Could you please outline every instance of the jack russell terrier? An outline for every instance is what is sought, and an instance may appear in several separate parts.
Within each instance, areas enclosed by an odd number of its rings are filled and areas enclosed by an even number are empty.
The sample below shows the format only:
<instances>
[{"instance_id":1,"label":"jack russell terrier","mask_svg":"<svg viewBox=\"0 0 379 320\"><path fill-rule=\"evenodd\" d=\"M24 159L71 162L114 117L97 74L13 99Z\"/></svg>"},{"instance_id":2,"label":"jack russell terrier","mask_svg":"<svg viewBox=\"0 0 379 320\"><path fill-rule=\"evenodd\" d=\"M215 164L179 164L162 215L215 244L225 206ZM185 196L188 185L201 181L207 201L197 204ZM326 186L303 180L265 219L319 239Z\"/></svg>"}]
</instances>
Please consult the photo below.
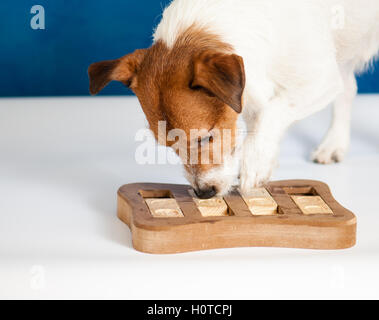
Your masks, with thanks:
<instances>
[{"instance_id":1,"label":"jack russell terrier","mask_svg":"<svg viewBox=\"0 0 379 320\"><path fill-rule=\"evenodd\" d=\"M194 163L183 161L186 175L199 197L207 198L228 193L239 176L241 190L245 193L268 180L276 163L280 141L284 133L293 123L315 113L334 101L334 115L332 125L324 140L313 154L313 161L325 164L342 161L347 151L350 138L350 123L352 103L357 92L355 73L363 71L369 67L379 50L379 0L174 0L164 11L162 19L155 31L153 44L150 48L139 50L118 59L100 62L90 65L89 72L91 94L96 94L112 80L121 81L136 94L147 118L151 130L159 142L158 132L159 122L164 121L169 129L177 128L189 134L190 130L197 128L205 129L206 134L195 142L204 147L210 148L224 136L213 136L214 129L235 131L231 136L232 148L222 152L222 163ZM247 133L239 143L239 115L245 123ZM189 154L191 146L186 144Z\"/></svg>"}]
</instances>

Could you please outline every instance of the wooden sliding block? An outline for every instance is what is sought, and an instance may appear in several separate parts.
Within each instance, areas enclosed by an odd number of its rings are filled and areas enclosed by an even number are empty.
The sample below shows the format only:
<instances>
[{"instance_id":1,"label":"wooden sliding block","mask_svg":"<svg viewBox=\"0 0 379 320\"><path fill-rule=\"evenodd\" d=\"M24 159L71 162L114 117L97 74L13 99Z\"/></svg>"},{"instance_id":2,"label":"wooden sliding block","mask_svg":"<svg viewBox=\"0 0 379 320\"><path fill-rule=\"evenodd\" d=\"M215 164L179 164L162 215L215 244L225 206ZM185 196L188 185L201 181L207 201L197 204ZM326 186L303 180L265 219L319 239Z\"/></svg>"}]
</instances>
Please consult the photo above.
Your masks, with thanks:
<instances>
[{"instance_id":1,"label":"wooden sliding block","mask_svg":"<svg viewBox=\"0 0 379 320\"><path fill-rule=\"evenodd\" d=\"M214 197L210 199L199 199L191 189L189 192L197 206L200 212L203 217L222 216L228 216L228 207L225 201L220 197Z\"/></svg>"},{"instance_id":2,"label":"wooden sliding block","mask_svg":"<svg viewBox=\"0 0 379 320\"><path fill-rule=\"evenodd\" d=\"M158 218L169 218L184 217L184 216L176 200L175 199L167 198L152 198L150 199L145 199L145 201L153 217Z\"/></svg>"},{"instance_id":3,"label":"wooden sliding block","mask_svg":"<svg viewBox=\"0 0 379 320\"><path fill-rule=\"evenodd\" d=\"M224 200L220 198L202 199L193 198L200 212L203 217L222 216L228 216L228 208Z\"/></svg>"},{"instance_id":4,"label":"wooden sliding block","mask_svg":"<svg viewBox=\"0 0 379 320\"><path fill-rule=\"evenodd\" d=\"M320 196L291 196L294 201L300 209L301 210L303 214L307 215L316 214L333 214L333 212L330 208L323 200Z\"/></svg>"},{"instance_id":5,"label":"wooden sliding block","mask_svg":"<svg viewBox=\"0 0 379 320\"><path fill-rule=\"evenodd\" d=\"M277 214L278 205L265 188L256 188L251 191L248 196L241 195L253 215L272 215Z\"/></svg>"}]
</instances>

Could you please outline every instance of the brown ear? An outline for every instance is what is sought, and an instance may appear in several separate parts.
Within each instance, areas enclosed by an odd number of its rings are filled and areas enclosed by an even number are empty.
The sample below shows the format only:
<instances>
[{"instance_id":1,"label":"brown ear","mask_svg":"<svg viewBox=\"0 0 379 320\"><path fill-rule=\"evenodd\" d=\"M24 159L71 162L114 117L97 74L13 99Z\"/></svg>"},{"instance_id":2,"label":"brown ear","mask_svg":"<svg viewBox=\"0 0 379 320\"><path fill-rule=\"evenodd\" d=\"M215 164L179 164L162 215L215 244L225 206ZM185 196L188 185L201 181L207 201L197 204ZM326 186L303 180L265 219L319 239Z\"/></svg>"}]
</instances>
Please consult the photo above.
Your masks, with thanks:
<instances>
[{"instance_id":1,"label":"brown ear","mask_svg":"<svg viewBox=\"0 0 379 320\"><path fill-rule=\"evenodd\" d=\"M132 87L136 85L136 78L139 67L144 58L146 51L145 49L141 50L137 50L133 53L118 59L99 62L90 65L88 71L90 82L90 93L94 95L100 92L109 82L114 80L119 81L123 83L128 87Z\"/></svg>"},{"instance_id":2,"label":"brown ear","mask_svg":"<svg viewBox=\"0 0 379 320\"><path fill-rule=\"evenodd\" d=\"M200 87L204 88L218 98L223 102L231 107L238 113L242 113L242 97L245 86L245 75L243 59L239 56L234 54L225 54L212 51L205 51L194 58L194 77L191 83L191 87Z\"/></svg>"}]
</instances>

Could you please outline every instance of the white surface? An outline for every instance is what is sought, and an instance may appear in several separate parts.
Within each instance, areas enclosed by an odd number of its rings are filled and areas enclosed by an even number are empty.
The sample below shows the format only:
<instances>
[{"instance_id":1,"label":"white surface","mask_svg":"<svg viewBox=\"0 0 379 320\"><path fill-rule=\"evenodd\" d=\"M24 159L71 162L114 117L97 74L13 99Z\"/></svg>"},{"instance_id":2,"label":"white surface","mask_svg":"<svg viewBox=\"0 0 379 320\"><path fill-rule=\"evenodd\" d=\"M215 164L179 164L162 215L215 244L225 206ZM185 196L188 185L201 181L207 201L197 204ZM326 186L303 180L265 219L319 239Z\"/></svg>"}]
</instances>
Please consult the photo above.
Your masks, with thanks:
<instances>
[{"instance_id":1,"label":"white surface","mask_svg":"<svg viewBox=\"0 0 379 320\"><path fill-rule=\"evenodd\" d=\"M0 99L0 298L54 298L199 299L310 298L379 298L379 212L378 208L379 154L379 96L359 96L354 111L352 148L345 163L331 166L315 165L308 160L311 151L321 139L329 124L329 111L324 111L296 125L290 132L282 144L281 164L275 174L275 179L310 178L327 182L340 203L355 212L358 218L358 244L354 248L341 251L320 251L262 248L242 248L163 256L141 254L132 249L129 229L116 218L116 191L122 184L134 182L159 182L184 183L181 166L165 165L136 165L134 158L135 149L138 144L134 140L135 132L146 124L136 98Z\"/></svg>"}]
</instances>

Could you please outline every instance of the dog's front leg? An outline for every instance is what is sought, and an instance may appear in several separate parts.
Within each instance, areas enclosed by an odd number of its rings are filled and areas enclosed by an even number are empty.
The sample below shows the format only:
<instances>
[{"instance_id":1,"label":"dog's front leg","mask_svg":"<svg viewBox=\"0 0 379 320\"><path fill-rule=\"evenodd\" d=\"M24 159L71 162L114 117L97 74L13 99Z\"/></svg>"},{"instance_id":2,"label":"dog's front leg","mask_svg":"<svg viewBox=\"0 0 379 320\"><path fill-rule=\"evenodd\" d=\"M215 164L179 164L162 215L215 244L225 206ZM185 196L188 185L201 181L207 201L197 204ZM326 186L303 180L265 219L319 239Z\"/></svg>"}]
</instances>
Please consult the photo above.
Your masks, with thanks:
<instances>
[{"instance_id":1,"label":"dog's front leg","mask_svg":"<svg viewBox=\"0 0 379 320\"><path fill-rule=\"evenodd\" d=\"M244 141L242 152L240 179L240 186L243 193L248 194L254 188L266 183L270 178L273 170L277 164L277 158L279 151L279 147L281 139L286 130L294 120L291 116L291 113L286 111L289 108L282 102L277 100L258 112L252 117L245 117L247 129L247 134Z\"/></svg>"},{"instance_id":2,"label":"dog's front leg","mask_svg":"<svg viewBox=\"0 0 379 320\"><path fill-rule=\"evenodd\" d=\"M312 158L316 163L327 164L342 161L349 147L350 141L350 127L352 107L353 101L357 93L357 82L353 70L342 72L344 84L344 91L337 96L334 105L334 112L332 124L326 136L323 141L314 153L313 152Z\"/></svg>"}]
</instances>

